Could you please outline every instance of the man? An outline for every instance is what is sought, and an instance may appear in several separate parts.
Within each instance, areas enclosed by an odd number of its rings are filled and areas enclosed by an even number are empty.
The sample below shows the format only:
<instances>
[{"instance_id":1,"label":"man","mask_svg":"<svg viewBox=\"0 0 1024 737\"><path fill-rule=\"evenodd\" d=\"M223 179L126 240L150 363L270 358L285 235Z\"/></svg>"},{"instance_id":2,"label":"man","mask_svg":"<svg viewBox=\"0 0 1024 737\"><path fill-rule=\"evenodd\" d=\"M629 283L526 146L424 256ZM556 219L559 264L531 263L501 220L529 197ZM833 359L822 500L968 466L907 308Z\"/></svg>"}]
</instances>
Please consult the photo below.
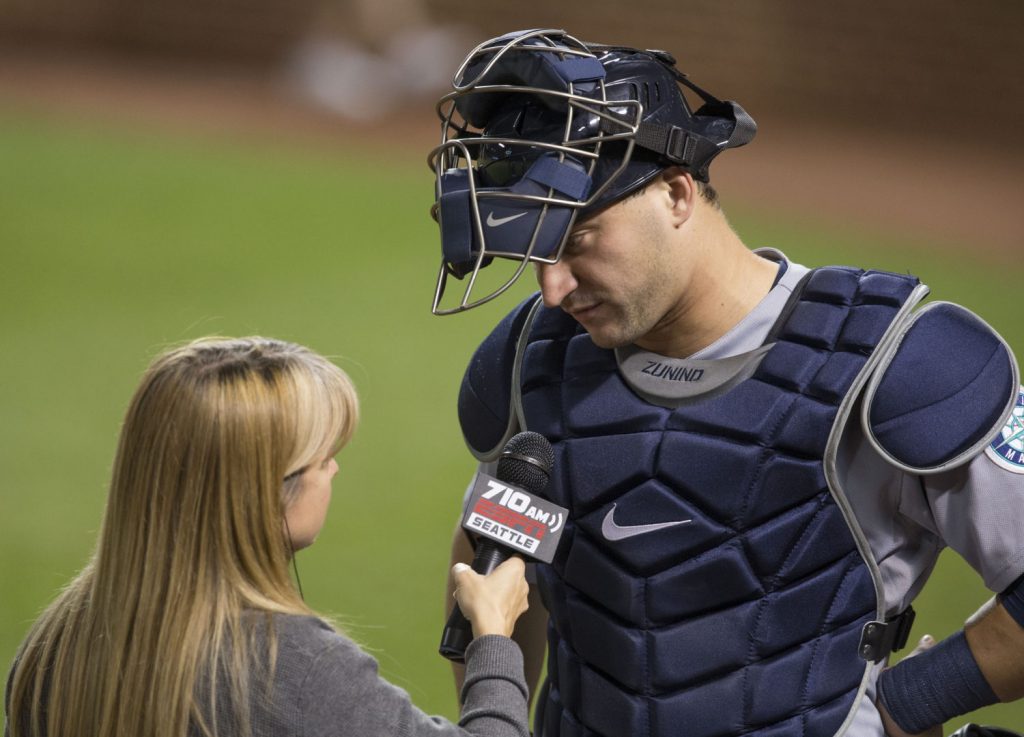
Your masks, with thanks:
<instances>
[{"instance_id":1,"label":"man","mask_svg":"<svg viewBox=\"0 0 1024 737\"><path fill-rule=\"evenodd\" d=\"M718 100L685 78L667 53L581 43L562 31L510 33L475 48L455 76L455 89L439 106L446 133L433 155L444 257L434 302L435 314L459 313L499 295L533 262L541 294L516 307L481 344L463 379L458 411L467 443L480 462L492 463L511 434L524 428L544 434L555 448L555 471L547 494L570 513L555 560L535 568L541 601L520 639L535 658L547 623L547 680L538 696L536 732L544 737L587 735L803 737L941 735L942 722L983 705L1024 695L1024 404L1017 365L1004 341L969 310L943 302L920 306L928 290L913 277L840 267L806 269L773 250L749 251L730 227L708 182L708 166L721 151L750 142L756 126L738 104ZM946 544L966 558L997 595L958 633L885 671L886 658L906 640L914 600ZM513 273L480 297L481 268L512 263ZM472 557L471 541L460 530L452 548L456 561ZM467 280L453 304L444 303L453 278ZM679 85L701 97L701 107L691 110Z\"/></svg>"}]
</instances>

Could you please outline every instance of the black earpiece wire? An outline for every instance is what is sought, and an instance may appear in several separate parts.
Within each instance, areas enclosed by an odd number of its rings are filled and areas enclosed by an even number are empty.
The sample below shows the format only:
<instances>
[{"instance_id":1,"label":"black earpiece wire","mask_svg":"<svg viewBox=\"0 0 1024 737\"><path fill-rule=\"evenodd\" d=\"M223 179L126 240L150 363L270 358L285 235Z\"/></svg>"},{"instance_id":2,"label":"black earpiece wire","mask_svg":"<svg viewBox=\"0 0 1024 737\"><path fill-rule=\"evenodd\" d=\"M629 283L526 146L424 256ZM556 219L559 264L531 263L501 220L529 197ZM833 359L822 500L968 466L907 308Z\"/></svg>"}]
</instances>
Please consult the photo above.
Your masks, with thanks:
<instances>
[{"instance_id":1,"label":"black earpiece wire","mask_svg":"<svg viewBox=\"0 0 1024 737\"><path fill-rule=\"evenodd\" d=\"M286 516L285 515L284 520L286 531L288 547L290 552L294 574L300 598L305 602L301 580L297 566L296 553L293 545L292 538Z\"/></svg>"}]
</instances>

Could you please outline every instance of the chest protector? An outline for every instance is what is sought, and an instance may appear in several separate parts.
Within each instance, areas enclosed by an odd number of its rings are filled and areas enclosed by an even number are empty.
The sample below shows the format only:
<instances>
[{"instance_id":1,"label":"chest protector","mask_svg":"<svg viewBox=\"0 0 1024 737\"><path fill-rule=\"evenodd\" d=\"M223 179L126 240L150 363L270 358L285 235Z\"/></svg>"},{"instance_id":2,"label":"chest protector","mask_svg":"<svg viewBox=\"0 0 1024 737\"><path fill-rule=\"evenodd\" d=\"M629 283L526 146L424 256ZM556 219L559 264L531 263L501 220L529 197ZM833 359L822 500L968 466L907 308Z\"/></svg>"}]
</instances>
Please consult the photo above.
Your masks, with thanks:
<instances>
[{"instance_id":1,"label":"chest protector","mask_svg":"<svg viewBox=\"0 0 1024 737\"><path fill-rule=\"evenodd\" d=\"M752 375L726 389L670 409L642 399L623 381L613 352L597 348L577 323L559 310L539 308L520 339L511 399L527 429L542 433L553 443L556 464L547 495L570 512L555 562L537 567L542 597L550 614L548 684L538 709L537 732L544 737L724 737L728 735L831 737L844 731L866 687L870 666L857 652L864 625L881 614L869 551L829 468L841 426L875 364L873 357L922 288L913 277L843 268L813 270L796 291L765 343L771 346Z\"/></svg>"}]
</instances>

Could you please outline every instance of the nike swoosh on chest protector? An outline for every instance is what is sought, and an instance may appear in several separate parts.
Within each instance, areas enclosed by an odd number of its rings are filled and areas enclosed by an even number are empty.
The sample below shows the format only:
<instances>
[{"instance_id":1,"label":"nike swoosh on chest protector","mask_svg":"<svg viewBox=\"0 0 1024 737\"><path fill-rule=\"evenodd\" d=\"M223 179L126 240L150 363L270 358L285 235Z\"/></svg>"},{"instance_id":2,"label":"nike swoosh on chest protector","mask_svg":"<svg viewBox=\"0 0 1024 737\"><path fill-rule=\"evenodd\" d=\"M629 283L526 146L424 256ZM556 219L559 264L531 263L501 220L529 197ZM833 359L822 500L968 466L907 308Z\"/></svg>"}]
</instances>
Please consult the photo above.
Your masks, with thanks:
<instances>
[{"instance_id":1,"label":"nike swoosh on chest protector","mask_svg":"<svg viewBox=\"0 0 1024 737\"><path fill-rule=\"evenodd\" d=\"M603 519L601 531L603 536L610 541L617 541L692 522L690 519L648 524L623 526L616 523L613 518L616 505L611 508Z\"/></svg>"}]
</instances>

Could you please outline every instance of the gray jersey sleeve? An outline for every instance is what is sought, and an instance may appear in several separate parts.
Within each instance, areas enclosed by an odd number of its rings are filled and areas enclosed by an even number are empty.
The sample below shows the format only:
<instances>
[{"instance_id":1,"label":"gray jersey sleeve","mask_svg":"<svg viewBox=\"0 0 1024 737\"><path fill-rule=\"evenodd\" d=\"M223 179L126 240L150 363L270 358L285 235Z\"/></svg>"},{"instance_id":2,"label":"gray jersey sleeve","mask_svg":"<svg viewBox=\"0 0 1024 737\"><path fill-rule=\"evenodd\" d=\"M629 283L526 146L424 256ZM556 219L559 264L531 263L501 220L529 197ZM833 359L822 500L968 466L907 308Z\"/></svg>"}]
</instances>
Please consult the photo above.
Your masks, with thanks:
<instances>
[{"instance_id":1,"label":"gray jersey sleeve","mask_svg":"<svg viewBox=\"0 0 1024 737\"><path fill-rule=\"evenodd\" d=\"M1014 472L997 465L984 451L966 465L940 474L904 479L900 500L900 513L934 534L967 561L978 573L991 591L999 593L1024 572L1024 474Z\"/></svg>"},{"instance_id":2,"label":"gray jersey sleeve","mask_svg":"<svg viewBox=\"0 0 1024 737\"><path fill-rule=\"evenodd\" d=\"M949 546L974 568L991 591L1000 592L1024 572L1024 475L999 466L984 451L962 466L937 474L921 476L897 469L882 458L864 435L857 422L848 423L838 450L837 465L843 488L879 568L884 590L887 614L892 615L906 608L921 591L943 548Z\"/></svg>"}]
</instances>

